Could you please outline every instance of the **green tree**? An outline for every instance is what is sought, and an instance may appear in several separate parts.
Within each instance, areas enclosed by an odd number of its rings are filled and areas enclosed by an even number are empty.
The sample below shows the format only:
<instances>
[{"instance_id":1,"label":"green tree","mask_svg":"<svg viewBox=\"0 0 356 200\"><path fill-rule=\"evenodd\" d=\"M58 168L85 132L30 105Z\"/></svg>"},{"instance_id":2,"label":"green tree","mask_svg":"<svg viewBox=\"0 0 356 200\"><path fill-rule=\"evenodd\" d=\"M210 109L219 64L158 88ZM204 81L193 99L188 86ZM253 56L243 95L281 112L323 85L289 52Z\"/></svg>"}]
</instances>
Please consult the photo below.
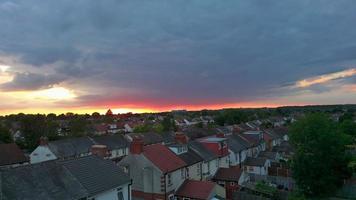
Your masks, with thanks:
<instances>
[{"instance_id":1,"label":"green tree","mask_svg":"<svg viewBox=\"0 0 356 200\"><path fill-rule=\"evenodd\" d=\"M340 130L340 131L353 137L354 138L356 138L356 123L351 120L345 120L341 122L339 126Z\"/></svg>"},{"instance_id":2,"label":"green tree","mask_svg":"<svg viewBox=\"0 0 356 200\"><path fill-rule=\"evenodd\" d=\"M350 174L347 165L349 161L349 157L345 153L345 145L350 142L349 137L337 130L337 125L325 115L316 113L317 114L310 114L293 124L290 131L291 142L295 148L295 154L293 157L292 165L293 175L300 190L308 197L316 197L330 194L336 191L337 188L342 185L343 179L347 178Z\"/></svg>"},{"instance_id":3,"label":"green tree","mask_svg":"<svg viewBox=\"0 0 356 200\"><path fill-rule=\"evenodd\" d=\"M339 118L339 122L342 122L348 120L352 120L354 116L355 115L351 112L347 112L345 113Z\"/></svg>"},{"instance_id":4,"label":"green tree","mask_svg":"<svg viewBox=\"0 0 356 200\"><path fill-rule=\"evenodd\" d=\"M164 128L162 124L154 124L152 128L154 132L158 133L162 133L164 130Z\"/></svg>"},{"instance_id":5,"label":"green tree","mask_svg":"<svg viewBox=\"0 0 356 200\"><path fill-rule=\"evenodd\" d=\"M133 132L138 133L143 133L151 131L152 127L151 126L147 124L142 124L144 125L139 125L134 127Z\"/></svg>"},{"instance_id":6,"label":"green tree","mask_svg":"<svg viewBox=\"0 0 356 200\"><path fill-rule=\"evenodd\" d=\"M174 120L173 121L172 117L168 116L166 118L165 116L161 123L163 127L163 131L169 131L173 129L174 129L175 125Z\"/></svg>"},{"instance_id":7,"label":"green tree","mask_svg":"<svg viewBox=\"0 0 356 200\"><path fill-rule=\"evenodd\" d=\"M87 130L88 130L88 122L85 118L78 116L73 119L70 120L68 124L70 132L70 136L73 137L80 137L85 135Z\"/></svg>"},{"instance_id":8,"label":"green tree","mask_svg":"<svg viewBox=\"0 0 356 200\"><path fill-rule=\"evenodd\" d=\"M198 122L200 123L195 124L195 127L199 128L203 128L204 124L202 122Z\"/></svg>"},{"instance_id":9,"label":"green tree","mask_svg":"<svg viewBox=\"0 0 356 200\"><path fill-rule=\"evenodd\" d=\"M6 127L1 124L0 125L0 141L4 142L5 143L12 143L13 141L10 131Z\"/></svg>"},{"instance_id":10,"label":"green tree","mask_svg":"<svg viewBox=\"0 0 356 200\"><path fill-rule=\"evenodd\" d=\"M35 148L38 144L39 138L42 136L46 135L46 129L45 116L43 115L25 115L21 120L21 131L24 135L26 148L30 149L31 150Z\"/></svg>"}]
</instances>

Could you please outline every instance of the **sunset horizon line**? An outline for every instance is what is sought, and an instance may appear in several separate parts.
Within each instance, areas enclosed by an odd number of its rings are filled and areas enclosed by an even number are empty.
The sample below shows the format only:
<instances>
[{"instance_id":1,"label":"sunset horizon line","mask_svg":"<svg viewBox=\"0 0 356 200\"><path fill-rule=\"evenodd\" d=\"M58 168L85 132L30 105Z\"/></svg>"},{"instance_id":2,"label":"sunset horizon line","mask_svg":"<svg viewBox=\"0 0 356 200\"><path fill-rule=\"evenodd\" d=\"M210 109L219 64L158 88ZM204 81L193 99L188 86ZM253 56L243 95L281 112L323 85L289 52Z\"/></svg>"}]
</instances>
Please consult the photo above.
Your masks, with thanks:
<instances>
[{"instance_id":1,"label":"sunset horizon line","mask_svg":"<svg viewBox=\"0 0 356 200\"><path fill-rule=\"evenodd\" d=\"M196 109L187 107L178 107L170 109L166 109L158 110L146 108L117 108L108 106L107 108L89 109L77 109L65 111L44 111L14 112L4 112L0 111L0 116L2 117L12 115L24 114L27 115L44 115L53 114L60 115L64 114L65 115L69 113L77 114L81 115L97 113L104 115L108 110L112 111L114 115L131 113L134 114L150 114L170 112L179 111L196 112L205 110L216 111L220 110L237 109L272 109L290 107L298 107L321 106L345 106L356 105L352 103L341 104L295 104L273 105L269 105L261 106L263 105L253 106L227 107L223 107L217 108L216 107L212 108L208 106L206 107L201 107Z\"/></svg>"}]
</instances>

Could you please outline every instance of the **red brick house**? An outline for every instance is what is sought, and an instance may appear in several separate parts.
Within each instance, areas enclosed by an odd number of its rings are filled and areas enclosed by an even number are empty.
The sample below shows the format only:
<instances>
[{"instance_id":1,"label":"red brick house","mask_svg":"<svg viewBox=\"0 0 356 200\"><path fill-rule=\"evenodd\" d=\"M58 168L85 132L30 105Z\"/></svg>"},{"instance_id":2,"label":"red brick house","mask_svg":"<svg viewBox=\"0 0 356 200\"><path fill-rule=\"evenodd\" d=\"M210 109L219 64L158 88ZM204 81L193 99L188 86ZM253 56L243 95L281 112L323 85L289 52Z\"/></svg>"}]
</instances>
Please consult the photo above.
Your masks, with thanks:
<instances>
[{"instance_id":1,"label":"red brick house","mask_svg":"<svg viewBox=\"0 0 356 200\"><path fill-rule=\"evenodd\" d=\"M240 189L240 185L245 182L248 181L249 177L243 170L238 167L232 167L228 168L219 168L219 169L213 178L213 181L217 182L219 185L224 187L226 191L226 199L232 199L233 193L239 190Z\"/></svg>"},{"instance_id":2,"label":"red brick house","mask_svg":"<svg viewBox=\"0 0 356 200\"><path fill-rule=\"evenodd\" d=\"M177 191L175 195L177 200L208 200L213 199L217 196L216 191L216 189L217 185L213 182L206 181L186 180Z\"/></svg>"}]
</instances>

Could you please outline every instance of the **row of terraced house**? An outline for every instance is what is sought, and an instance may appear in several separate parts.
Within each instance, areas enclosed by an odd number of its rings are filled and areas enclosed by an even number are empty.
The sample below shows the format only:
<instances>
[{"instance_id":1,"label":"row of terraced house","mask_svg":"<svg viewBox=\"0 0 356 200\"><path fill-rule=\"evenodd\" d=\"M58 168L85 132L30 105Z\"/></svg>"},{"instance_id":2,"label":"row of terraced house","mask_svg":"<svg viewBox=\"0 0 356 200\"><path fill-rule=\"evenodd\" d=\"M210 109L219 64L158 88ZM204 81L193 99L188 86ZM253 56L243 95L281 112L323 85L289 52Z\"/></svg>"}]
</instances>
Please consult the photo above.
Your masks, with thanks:
<instances>
[{"instance_id":1,"label":"row of terraced house","mask_svg":"<svg viewBox=\"0 0 356 200\"><path fill-rule=\"evenodd\" d=\"M257 177L270 175L279 160L289 158L289 149L285 143L288 139L287 132L283 127L278 129L237 131L230 129L222 131L216 130L216 133L197 137L185 132L163 133L128 134L124 135L118 134L95 137L85 137L59 140L48 142L46 138L42 137L39 145L30 155L26 162L22 156L20 162L12 161L2 165L0 176L1 185L0 190L2 199L36 199L37 194L44 199L86 199L90 200L107 199L217 199L233 199L233 193ZM10 150L7 157L2 154L6 159L12 156Z\"/></svg>"}]
</instances>

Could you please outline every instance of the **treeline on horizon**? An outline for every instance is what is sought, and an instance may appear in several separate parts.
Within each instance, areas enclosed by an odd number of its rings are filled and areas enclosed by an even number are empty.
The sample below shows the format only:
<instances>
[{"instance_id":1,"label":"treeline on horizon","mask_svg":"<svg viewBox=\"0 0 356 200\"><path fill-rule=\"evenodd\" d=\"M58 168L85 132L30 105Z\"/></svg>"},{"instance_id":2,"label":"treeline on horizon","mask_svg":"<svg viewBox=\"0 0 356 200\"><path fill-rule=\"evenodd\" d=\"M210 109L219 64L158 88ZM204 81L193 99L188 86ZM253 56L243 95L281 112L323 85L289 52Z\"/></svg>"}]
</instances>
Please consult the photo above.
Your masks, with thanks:
<instances>
[{"instance_id":1,"label":"treeline on horizon","mask_svg":"<svg viewBox=\"0 0 356 200\"><path fill-rule=\"evenodd\" d=\"M356 104L338 104L334 105L315 105L293 106L282 106L274 108L265 107L257 108L231 108L213 109L215 110L209 109L204 109L197 111L180 110L185 114L189 114L193 116L201 115L202 116L211 115L215 115L227 111L237 111L254 112L258 111L262 112L269 113L269 115L276 115L291 114L295 112L324 112L331 113L342 112L346 110L353 112L356 112ZM50 117L56 117L65 119L69 117L78 116L87 116L85 117L105 115L98 112L94 112L90 114L89 113L83 114L79 114L71 112L66 113L58 114L52 113L46 114L36 113L38 114L33 114L19 113L15 114L0 115L0 119L9 117L13 117L27 115L44 115ZM113 114L119 116L130 116L151 115L153 114L166 115L176 111L173 110L172 111L158 112L135 113L131 113L133 112Z\"/></svg>"},{"instance_id":2,"label":"treeline on horizon","mask_svg":"<svg viewBox=\"0 0 356 200\"><path fill-rule=\"evenodd\" d=\"M97 112L90 114L79 114L69 113L57 115L55 114L14 114L0 117L0 141L6 143L14 142L13 137L14 132L18 130L23 134L23 140L17 140L16 143L24 149L33 149L38 145L38 141L41 136L47 136L50 141L65 138L79 137L87 135L94 135L94 125L102 123L112 123L121 120L130 120L136 118L141 118L148 122L134 128L134 132L147 132L152 131L154 132L177 131L177 127L174 122L175 119L191 119L208 116L214 119L214 123L209 124L207 128L213 128L217 126L231 125L243 123L254 120L265 119L272 117L284 117L292 115L299 117L308 113L317 113L319 112L331 114L336 113L342 113L341 119L345 118L353 119L356 111L356 105L324 105L320 106L301 106L270 108L244 108L213 110L189 111L177 111L157 113L150 113L136 114L130 113L114 115L108 114L103 116ZM268 128L272 126L270 123L263 123L261 127ZM156 123L149 123L158 117L156 116L161 116L161 120L156 120ZM196 124L197 128L202 128L203 124ZM63 122L67 130L63 130Z\"/></svg>"}]
</instances>

